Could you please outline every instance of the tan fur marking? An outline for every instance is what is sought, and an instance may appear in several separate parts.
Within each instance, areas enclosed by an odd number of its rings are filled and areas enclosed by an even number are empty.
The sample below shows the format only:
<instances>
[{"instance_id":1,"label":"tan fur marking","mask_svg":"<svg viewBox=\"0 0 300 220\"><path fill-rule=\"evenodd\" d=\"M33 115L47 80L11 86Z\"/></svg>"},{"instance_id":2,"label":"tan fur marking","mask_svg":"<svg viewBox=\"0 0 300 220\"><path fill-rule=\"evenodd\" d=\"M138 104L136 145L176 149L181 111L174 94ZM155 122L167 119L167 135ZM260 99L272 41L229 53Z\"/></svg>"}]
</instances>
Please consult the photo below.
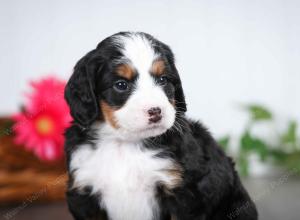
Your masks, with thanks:
<instances>
[{"instance_id":1,"label":"tan fur marking","mask_svg":"<svg viewBox=\"0 0 300 220\"><path fill-rule=\"evenodd\" d=\"M135 73L134 69L129 65L127 64L122 64L118 66L116 70L116 71L118 75L127 79L130 80L134 77Z\"/></svg>"},{"instance_id":2,"label":"tan fur marking","mask_svg":"<svg viewBox=\"0 0 300 220\"><path fill-rule=\"evenodd\" d=\"M182 167L178 164L176 164L178 163L174 164L174 168L173 169L169 169L168 172L170 176L172 176L174 181L171 186L173 188L180 186L180 185L182 182L183 171Z\"/></svg>"},{"instance_id":3,"label":"tan fur marking","mask_svg":"<svg viewBox=\"0 0 300 220\"><path fill-rule=\"evenodd\" d=\"M109 104L103 101L101 101L100 104L104 118L107 122L108 122L115 128L119 128L119 127L114 116L114 111L116 110L112 107L108 105Z\"/></svg>"},{"instance_id":4,"label":"tan fur marking","mask_svg":"<svg viewBox=\"0 0 300 220\"><path fill-rule=\"evenodd\" d=\"M154 75L159 76L163 74L165 69L165 64L163 60L157 60L153 62L151 69L151 73Z\"/></svg>"},{"instance_id":5,"label":"tan fur marking","mask_svg":"<svg viewBox=\"0 0 300 220\"><path fill-rule=\"evenodd\" d=\"M182 167L178 164L174 164L173 168L165 170L168 173L166 174L172 177L172 181L171 183L167 183L163 184L165 193L172 195L172 189L173 189L180 186L182 182L183 178L183 171Z\"/></svg>"},{"instance_id":6,"label":"tan fur marking","mask_svg":"<svg viewBox=\"0 0 300 220\"><path fill-rule=\"evenodd\" d=\"M171 99L170 102L175 108L176 106L176 104L175 99Z\"/></svg>"}]
</instances>

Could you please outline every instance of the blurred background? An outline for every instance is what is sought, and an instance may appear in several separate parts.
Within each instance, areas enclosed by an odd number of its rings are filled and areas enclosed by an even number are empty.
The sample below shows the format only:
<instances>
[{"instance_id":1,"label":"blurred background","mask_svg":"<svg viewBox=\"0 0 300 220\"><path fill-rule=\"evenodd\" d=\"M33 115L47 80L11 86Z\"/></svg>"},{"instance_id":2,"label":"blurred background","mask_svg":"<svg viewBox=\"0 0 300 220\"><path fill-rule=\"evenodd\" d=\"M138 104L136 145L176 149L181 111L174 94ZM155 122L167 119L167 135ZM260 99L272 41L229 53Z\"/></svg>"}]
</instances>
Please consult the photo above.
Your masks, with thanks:
<instances>
[{"instance_id":1,"label":"blurred background","mask_svg":"<svg viewBox=\"0 0 300 220\"><path fill-rule=\"evenodd\" d=\"M120 31L141 31L149 33L169 45L175 54L188 105L187 115L204 123L229 155L235 159L239 171L247 188L257 204L261 220L299 220L298 211L300 207L300 145L298 127L300 120L300 104L299 100L300 88L300 1L296 0L214 0L182 1L178 0L128 1L117 0L105 1L99 0L79 1L45 0L9 1L0 0L0 101L1 130L0 143L0 219L70 219L63 196L65 178L61 137L53 135L54 142L44 141L46 134L58 127L64 129L67 113L52 121L50 116L56 114L52 107L58 103L65 108L62 98L63 87L77 61L106 37Z\"/></svg>"}]
</instances>

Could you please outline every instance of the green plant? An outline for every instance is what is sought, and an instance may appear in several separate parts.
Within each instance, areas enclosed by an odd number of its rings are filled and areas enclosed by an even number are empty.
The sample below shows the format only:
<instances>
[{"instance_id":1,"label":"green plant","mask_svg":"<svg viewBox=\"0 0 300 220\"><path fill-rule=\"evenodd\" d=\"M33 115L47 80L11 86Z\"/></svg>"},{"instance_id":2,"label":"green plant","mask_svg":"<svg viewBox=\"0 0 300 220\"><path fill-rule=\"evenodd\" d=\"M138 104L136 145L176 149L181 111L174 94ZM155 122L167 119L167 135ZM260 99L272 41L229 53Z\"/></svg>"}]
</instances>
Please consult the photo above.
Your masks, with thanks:
<instances>
[{"instance_id":1,"label":"green plant","mask_svg":"<svg viewBox=\"0 0 300 220\"><path fill-rule=\"evenodd\" d=\"M296 121L290 121L287 126L286 130L279 134L275 141L275 144L271 145L268 142L268 141L256 136L252 132L254 125L263 121L273 121L274 119L273 114L265 107L260 105L253 104L245 106L244 108L249 115L249 120L241 134L239 138L239 143L238 152L235 156L236 161L238 169L241 175L246 176L249 174L249 154L256 154L262 162L276 164L284 167L288 169L300 169L300 142L297 136L297 130L298 126ZM231 138L229 134L219 139L219 143L223 148L226 151L230 150Z\"/></svg>"}]
</instances>

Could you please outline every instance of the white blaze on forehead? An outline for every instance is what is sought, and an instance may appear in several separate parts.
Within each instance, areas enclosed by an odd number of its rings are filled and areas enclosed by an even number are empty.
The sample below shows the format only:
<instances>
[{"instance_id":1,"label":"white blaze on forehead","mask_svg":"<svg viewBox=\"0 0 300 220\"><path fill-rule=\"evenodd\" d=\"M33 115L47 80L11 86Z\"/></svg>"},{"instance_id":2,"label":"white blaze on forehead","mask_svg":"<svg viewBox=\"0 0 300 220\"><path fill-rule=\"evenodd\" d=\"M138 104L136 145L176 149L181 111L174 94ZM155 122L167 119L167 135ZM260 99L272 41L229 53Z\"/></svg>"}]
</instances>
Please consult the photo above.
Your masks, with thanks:
<instances>
[{"instance_id":1,"label":"white blaze on forehead","mask_svg":"<svg viewBox=\"0 0 300 220\"><path fill-rule=\"evenodd\" d=\"M124 105L113 113L120 127L117 131L119 136L123 139L128 139L127 135L122 134L128 134L134 139L139 139L158 135L163 133L173 125L175 118L175 112L174 108L170 103L161 85L157 84L155 79L150 73L153 62L159 58L160 54L155 53L152 42L143 35L138 33L130 33L132 34L121 36L117 36L115 42L120 46L123 57L120 62L126 62L130 65L137 71L138 77L134 85L134 89ZM162 118L156 129L147 130L151 124L149 124L149 119L148 110L153 107L157 107L161 109Z\"/></svg>"},{"instance_id":2,"label":"white blaze on forehead","mask_svg":"<svg viewBox=\"0 0 300 220\"><path fill-rule=\"evenodd\" d=\"M136 68L139 74L143 74L148 73L151 67L153 62L158 56L155 52L148 39L144 36L140 34L135 34L133 33L128 36L121 36L119 40L120 40L123 46L122 54L126 57L126 59L130 60L130 61L134 68Z\"/></svg>"}]
</instances>

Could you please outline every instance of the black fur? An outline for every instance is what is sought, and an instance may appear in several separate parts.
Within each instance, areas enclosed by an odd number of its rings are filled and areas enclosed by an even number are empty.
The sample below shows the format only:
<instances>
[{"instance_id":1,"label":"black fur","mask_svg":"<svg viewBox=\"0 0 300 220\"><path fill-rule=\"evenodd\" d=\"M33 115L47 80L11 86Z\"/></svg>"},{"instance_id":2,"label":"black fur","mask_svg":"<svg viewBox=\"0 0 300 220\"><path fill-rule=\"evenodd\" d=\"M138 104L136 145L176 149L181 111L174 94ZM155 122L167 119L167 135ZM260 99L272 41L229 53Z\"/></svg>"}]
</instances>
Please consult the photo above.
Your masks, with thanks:
<instances>
[{"instance_id":1,"label":"black fur","mask_svg":"<svg viewBox=\"0 0 300 220\"><path fill-rule=\"evenodd\" d=\"M184 96L180 79L174 63L174 57L169 47L147 34L141 33L153 42L154 48L161 54L166 61L170 84L164 90L170 99L175 98L176 116L176 125L161 136L144 140L144 145L149 148L158 148L163 150L159 157L171 157L179 163L183 169L183 183L170 193L166 193L164 189L158 184L156 193L160 208L160 220L171 220L171 214L173 220L221 220L226 219L231 220L257 220L257 212L254 204L242 185L231 159L227 157L206 129L200 123L187 119L184 114L186 107ZM101 111L98 101L103 100L114 106L122 106L131 92L120 97L111 90L111 85L115 79L112 75L113 67L113 60L118 59L122 56L118 51L118 46L112 43L111 36L100 43L97 48L80 60L75 67L74 72L67 85L65 93L66 99L70 106L72 115L74 119L73 125L66 132L66 142L65 149L67 157L68 169L72 152L80 145L87 143L93 144L96 140L93 129L89 126L97 120L102 120ZM72 187L73 179L72 173L69 169L69 183L67 198L70 210L76 220L101 219L109 219L106 212L99 205L100 195L94 195L89 188L80 191ZM122 35L129 34L124 32L117 34Z\"/></svg>"}]
</instances>

